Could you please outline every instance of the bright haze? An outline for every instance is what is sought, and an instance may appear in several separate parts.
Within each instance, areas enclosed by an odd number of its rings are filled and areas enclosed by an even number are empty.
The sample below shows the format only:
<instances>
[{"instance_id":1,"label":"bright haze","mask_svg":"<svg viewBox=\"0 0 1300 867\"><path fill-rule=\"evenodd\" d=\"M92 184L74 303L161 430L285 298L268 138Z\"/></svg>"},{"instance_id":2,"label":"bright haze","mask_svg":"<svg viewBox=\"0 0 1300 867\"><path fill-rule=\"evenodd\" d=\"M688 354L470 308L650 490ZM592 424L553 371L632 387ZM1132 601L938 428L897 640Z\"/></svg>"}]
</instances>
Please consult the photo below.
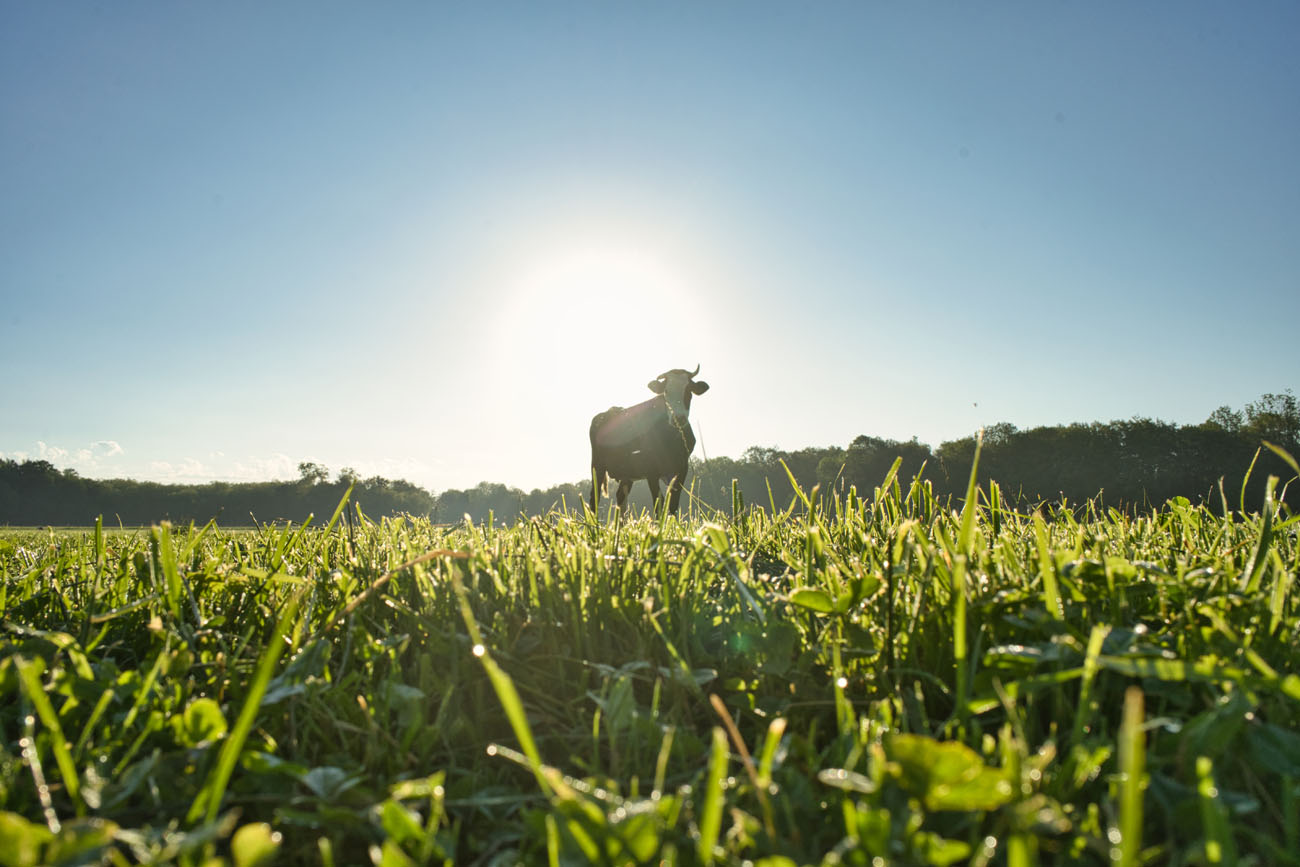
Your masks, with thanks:
<instances>
[{"instance_id":1,"label":"bright haze","mask_svg":"<svg viewBox=\"0 0 1300 867\"><path fill-rule=\"evenodd\" d=\"M1185 425L1295 385L1300 300L1300 4L792 2L696 3L5 3L0 20L0 458L45 460L88 476L179 481L293 479L302 460L415 482L436 491L491 480L528 489L587 477L592 415L651 397L645 383L668 368L695 368L713 388L691 406L702 455L738 457L749 446L843 446L859 434L940 444L999 421L1023 427L1148 416Z\"/></svg>"}]
</instances>

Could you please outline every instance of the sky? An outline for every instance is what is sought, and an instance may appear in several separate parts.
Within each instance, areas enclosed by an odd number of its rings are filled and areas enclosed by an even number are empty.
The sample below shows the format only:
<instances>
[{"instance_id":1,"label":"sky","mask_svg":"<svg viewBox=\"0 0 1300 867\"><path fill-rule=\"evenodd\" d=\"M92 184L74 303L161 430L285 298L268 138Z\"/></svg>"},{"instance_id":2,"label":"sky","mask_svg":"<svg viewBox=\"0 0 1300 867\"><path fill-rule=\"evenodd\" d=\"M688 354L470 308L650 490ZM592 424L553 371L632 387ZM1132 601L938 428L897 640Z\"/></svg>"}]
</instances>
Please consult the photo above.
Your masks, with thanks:
<instances>
[{"instance_id":1,"label":"sky","mask_svg":"<svg viewBox=\"0 0 1300 867\"><path fill-rule=\"evenodd\" d=\"M699 367L711 390L691 404L699 457L739 456L749 447L845 446L860 434L939 445L1000 421L1023 427L1144 417L1185 424L1299 384L1295 356L1300 291L1300 6L1292 2L623 2L313 3L0 3L0 459L43 459L90 477L190 482L297 478L300 461L413 482L436 492L493 480L528 490L589 477L591 416L652 397L645 384L666 369Z\"/></svg>"}]
</instances>

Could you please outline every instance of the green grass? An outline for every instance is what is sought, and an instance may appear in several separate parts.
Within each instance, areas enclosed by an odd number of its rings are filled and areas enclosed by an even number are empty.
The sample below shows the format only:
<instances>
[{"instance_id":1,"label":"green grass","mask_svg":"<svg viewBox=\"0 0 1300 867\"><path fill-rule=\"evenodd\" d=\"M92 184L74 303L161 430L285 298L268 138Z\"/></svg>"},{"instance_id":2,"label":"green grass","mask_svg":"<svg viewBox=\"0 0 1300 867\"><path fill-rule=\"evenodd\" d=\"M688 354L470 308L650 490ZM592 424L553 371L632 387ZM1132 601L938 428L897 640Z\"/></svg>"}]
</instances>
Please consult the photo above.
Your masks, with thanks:
<instances>
[{"instance_id":1,"label":"green grass","mask_svg":"<svg viewBox=\"0 0 1300 867\"><path fill-rule=\"evenodd\" d=\"M0 536L0 865L55 863L299 864L988 864L1300 864L1300 673L1297 669L1297 521L1269 499L1261 513L1227 515L1179 499L1137 518L1094 507L1029 515L1006 509L995 485L956 505L938 501L927 483L890 474L879 489L832 498L804 491L788 506L746 507L736 494L731 513L597 524L581 514L556 514L511 525L442 527L410 518L229 531L216 526L7 532Z\"/></svg>"}]
</instances>

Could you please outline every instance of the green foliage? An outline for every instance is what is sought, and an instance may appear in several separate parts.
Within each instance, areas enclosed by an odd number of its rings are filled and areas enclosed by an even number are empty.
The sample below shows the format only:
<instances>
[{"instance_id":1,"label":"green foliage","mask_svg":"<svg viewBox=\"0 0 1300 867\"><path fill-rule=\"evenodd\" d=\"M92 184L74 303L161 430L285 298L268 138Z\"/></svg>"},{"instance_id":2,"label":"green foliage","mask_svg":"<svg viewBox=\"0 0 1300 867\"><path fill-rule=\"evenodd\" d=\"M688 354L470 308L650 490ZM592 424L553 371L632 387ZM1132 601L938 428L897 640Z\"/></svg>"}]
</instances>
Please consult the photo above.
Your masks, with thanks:
<instances>
[{"instance_id":1,"label":"green foliage","mask_svg":"<svg viewBox=\"0 0 1300 867\"><path fill-rule=\"evenodd\" d=\"M1300 701L1297 519L1265 477L1260 512L1230 514L1180 498L1140 512L1057 508L1029 514L1007 507L1000 485L981 484L985 458L1015 433L990 438L956 501L891 459L870 488L804 488L798 459L784 468L787 499L728 496L716 514L697 504L689 520L634 518L603 525L575 511L501 523L442 525L416 517L349 520L341 507L323 528L269 524L248 531L161 523L149 530L9 531L0 537L0 864L356 864L808 864L1300 863Z\"/></svg>"},{"instance_id":2,"label":"green foliage","mask_svg":"<svg viewBox=\"0 0 1300 867\"><path fill-rule=\"evenodd\" d=\"M1228 509L1228 495L1241 491L1241 505L1261 501L1268 476L1279 475L1278 497L1294 509L1300 501L1300 483L1288 484L1300 471L1284 454L1300 454L1300 405L1290 391L1265 394L1239 412L1220 406L1202 424L1180 426L1145 418L1020 430L1005 421L985 429L978 481L993 495L996 478L1002 507L1029 513L1038 508L1108 504L1133 514L1177 497ZM377 477L362 479L354 469L343 467L330 484L328 468L313 462L300 462L297 481L236 484L168 485L121 480L91 480L43 461L0 460L0 526L80 526L107 514L111 525L144 526L165 518L177 523L219 521L234 526L324 516L351 489L353 503L372 516L414 515L442 523L494 520L508 524L521 515L540 517L580 506L590 492L590 479L527 491L485 480L471 489L443 491L436 496L408 482ZM974 436L931 447L916 440L900 441L860 435L846 447L803 448L794 452L753 446L739 457L692 458L686 507L705 515L722 510L737 520L749 504L767 504L771 514L790 504L796 512L809 507L799 493L843 503L849 490L891 489L881 478L914 479L928 469L930 495L964 497L977 443ZM637 484L629 500L634 511L652 506L647 485Z\"/></svg>"},{"instance_id":3,"label":"green foliage","mask_svg":"<svg viewBox=\"0 0 1300 867\"><path fill-rule=\"evenodd\" d=\"M328 471L318 464L306 463L299 465L300 479L292 482L223 483L172 485L121 479L99 480L81 478L71 471L60 472L47 461L0 460L0 526L85 526L107 517L110 526L147 526L166 518L177 524L218 520L232 527L288 520L305 523L312 515L328 516L348 490L353 490L351 501L371 515L411 514L429 518L435 510L437 501L429 492L406 481L393 481L378 477L358 480L354 471L344 470L334 484L327 481Z\"/></svg>"}]
</instances>

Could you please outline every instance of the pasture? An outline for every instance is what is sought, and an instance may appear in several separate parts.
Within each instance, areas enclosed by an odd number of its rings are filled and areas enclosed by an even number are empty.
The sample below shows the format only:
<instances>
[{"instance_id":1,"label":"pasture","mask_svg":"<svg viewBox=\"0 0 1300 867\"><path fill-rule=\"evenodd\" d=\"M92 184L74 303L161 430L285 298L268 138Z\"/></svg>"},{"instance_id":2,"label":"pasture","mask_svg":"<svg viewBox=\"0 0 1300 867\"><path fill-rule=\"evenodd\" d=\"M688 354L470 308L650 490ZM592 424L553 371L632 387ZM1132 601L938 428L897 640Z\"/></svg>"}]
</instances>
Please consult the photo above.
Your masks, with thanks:
<instances>
[{"instance_id":1,"label":"pasture","mask_svg":"<svg viewBox=\"0 0 1300 867\"><path fill-rule=\"evenodd\" d=\"M440 526L408 518L343 521L344 506L317 526L269 526L237 533L210 526L10 532L0 536L0 742L0 863L359 864L923 864L1300 864L1300 674L1297 670L1297 520L1273 502L1198 507L1179 499L1135 517L1086 505L1027 514L1005 508L996 484L941 501L925 480L899 479L896 467L876 489L833 497L800 491L792 502L711 513L686 502L683 517L596 523L578 512L499 524Z\"/></svg>"}]
</instances>

